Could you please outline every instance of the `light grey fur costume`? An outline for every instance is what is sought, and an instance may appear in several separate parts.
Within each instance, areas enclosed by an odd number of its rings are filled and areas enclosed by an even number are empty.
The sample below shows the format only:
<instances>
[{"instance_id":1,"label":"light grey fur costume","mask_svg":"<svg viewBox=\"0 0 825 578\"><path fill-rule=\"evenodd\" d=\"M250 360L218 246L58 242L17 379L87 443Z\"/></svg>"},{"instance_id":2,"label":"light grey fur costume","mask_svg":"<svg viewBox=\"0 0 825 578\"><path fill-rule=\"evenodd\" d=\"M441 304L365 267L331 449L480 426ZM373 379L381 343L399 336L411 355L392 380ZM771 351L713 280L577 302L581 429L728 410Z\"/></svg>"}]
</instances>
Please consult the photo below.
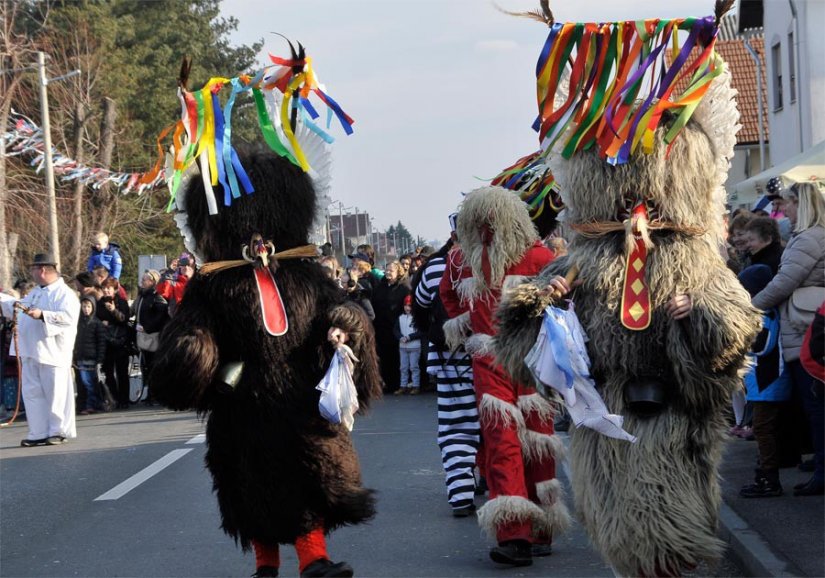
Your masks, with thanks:
<instances>
[{"instance_id":1,"label":"light grey fur costume","mask_svg":"<svg viewBox=\"0 0 825 578\"><path fill-rule=\"evenodd\" d=\"M743 385L740 375L749 346L760 328L760 313L750 305L748 295L726 266L719 252L722 208L716 142L693 119L675 141L668 159L662 137L666 128L657 129L654 153L635 155L627 164L613 167L600 158L593 149L575 154L569 161L556 155L550 165L561 187L566 210L562 219L575 229L576 224L618 221L617 210L625 196L640 193L659 211L659 218L671 227L649 232L654 246L648 255L646 279L651 293L652 320L647 330L631 331L621 325L620 314L626 240L624 230L597 235L576 234L570 244L568 257L555 260L538 278L517 288L499 308L500 329L495 344L497 358L516 379L528 382L532 379L523 361L536 339L548 297L540 292L554 275L565 274L573 262L581 269L578 278L584 283L572 292L575 310L587 335L592 374L610 412L624 416L624 428L639 439L635 444L613 439L586 428L572 429L571 467L577 512L595 546L621 575L676 575L704 560L718 559L724 545L715 535L720 497L717 475L725 426L723 416L732 392ZM625 385L649 376L663 384L667 395L664 411L652 417L640 417L628 411L625 401ZM673 320L664 309L669 300L680 292L691 296L693 307L687 319Z\"/></svg>"}]
</instances>

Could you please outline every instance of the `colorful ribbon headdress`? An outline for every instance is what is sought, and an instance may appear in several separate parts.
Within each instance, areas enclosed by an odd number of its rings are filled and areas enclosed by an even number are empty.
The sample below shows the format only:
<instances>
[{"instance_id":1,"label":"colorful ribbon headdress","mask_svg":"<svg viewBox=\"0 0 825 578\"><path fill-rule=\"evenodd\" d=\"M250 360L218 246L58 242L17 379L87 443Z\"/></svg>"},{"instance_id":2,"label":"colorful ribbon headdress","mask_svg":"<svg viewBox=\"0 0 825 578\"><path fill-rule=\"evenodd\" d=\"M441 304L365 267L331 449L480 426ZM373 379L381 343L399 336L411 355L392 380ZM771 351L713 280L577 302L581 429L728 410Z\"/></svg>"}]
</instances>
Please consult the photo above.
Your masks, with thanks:
<instances>
[{"instance_id":1,"label":"colorful ribbon headdress","mask_svg":"<svg viewBox=\"0 0 825 578\"><path fill-rule=\"evenodd\" d=\"M505 169L491 181L492 185L499 186L516 192L519 196L528 206L531 218L535 221L541 217L547 207L557 214L564 208L559 193L559 187L550 169L546 163L546 159L540 150L519 159L511 166Z\"/></svg>"},{"instance_id":2,"label":"colorful ribbon headdress","mask_svg":"<svg viewBox=\"0 0 825 578\"><path fill-rule=\"evenodd\" d=\"M537 63L537 97L539 113L534 125L540 136L541 148L546 151L554 149L566 158L579 151L596 147L602 157L612 164L624 164L640 149L646 153L652 152L654 131L663 123L665 111L671 111L665 142L672 143L693 114L715 78L724 72L724 62L714 49L720 17L732 6L734 0L716 0L716 16L664 20L659 19L608 23L556 23L546 0L542 0L542 10L521 15L544 21L551 28Z\"/></svg>"},{"instance_id":3,"label":"colorful ribbon headdress","mask_svg":"<svg viewBox=\"0 0 825 578\"><path fill-rule=\"evenodd\" d=\"M163 153L162 142L173 128L173 151L167 158L167 177L171 194L170 207L175 200L184 172L196 162L200 165L210 214L217 214L218 208L213 189L220 182L224 191L224 205L228 206L244 192L249 195L254 190L231 143L232 115L237 98L245 93L252 93L263 139L274 152L300 167L312 176L317 194L322 195L328 186L330 160L326 146L335 140L328 132L334 115L347 134L351 134L353 121L327 93L318 79L309 56L299 42L297 51L290 41L291 58L285 59L269 54L273 64L253 74L244 74L233 78L213 77L199 90L190 92L187 87L192 60L184 59L179 80L178 96L181 102L181 120L163 131L158 140L158 149L161 157L150 175L160 171ZM328 108L326 131L313 121L321 117L309 99L313 95ZM223 106L218 98L222 89L228 95Z\"/></svg>"}]
</instances>

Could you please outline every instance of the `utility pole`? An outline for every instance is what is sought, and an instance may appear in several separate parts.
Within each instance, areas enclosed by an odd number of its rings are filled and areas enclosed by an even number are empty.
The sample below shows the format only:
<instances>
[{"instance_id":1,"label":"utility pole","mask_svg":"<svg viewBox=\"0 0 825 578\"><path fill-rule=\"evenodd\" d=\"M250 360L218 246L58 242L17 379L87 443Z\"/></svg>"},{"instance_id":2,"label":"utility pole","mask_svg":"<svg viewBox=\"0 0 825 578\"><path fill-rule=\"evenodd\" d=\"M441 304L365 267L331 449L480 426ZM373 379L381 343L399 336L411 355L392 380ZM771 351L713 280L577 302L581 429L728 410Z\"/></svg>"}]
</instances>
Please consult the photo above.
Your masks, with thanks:
<instances>
[{"instance_id":1,"label":"utility pole","mask_svg":"<svg viewBox=\"0 0 825 578\"><path fill-rule=\"evenodd\" d=\"M355 209L355 213L356 235L356 241L360 246L360 230L359 217L358 208L356 205Z\"/></svg>"},{"instance_id":2,"label":"utility pole","mask_svg":"<svg viewBox=\"0 0 825 578\"><path fill-rule=\"evenodd\" d=\"M60 251L58 234L57 213L55 191L49 114L47 90L48 80L46 76L45 61L45 55L42 51L37 53L40 90L41 110L41 120L44 142L45 173L47 192L49 220L49 248L56 262L60 264Z\"/></svg>"},{"instance_id":3,"label":"utility pole","mask_svg":"<svg viewBox=\"0 0 825 578\"><path fill-rule=\"evenodd\" d=\"M39 76L41 108L41 120L44 143L44 153L45 175L48 201L49 223L49 249L56 262L60 265L60 252L58 231L56 198L54 176L47 87L49 82L66 79L81 73L78 69L69 73L49 80L46 75L45 58L45 53L41 51L37 53L37 65Z\"/></svg>"},{"instance_id":4,"label":"utility pole","mask_svg":"<svg viewBox=\"0 0 825 578\"><path fill-rule=\"evenodd\" d=\"M343 208L343 203L339 201L339 208L340 230L340 239L341 243L340 243L342 255L346 255L347 252L344 246L345 238L344 231Z\"/></svg>"}]
</instances>

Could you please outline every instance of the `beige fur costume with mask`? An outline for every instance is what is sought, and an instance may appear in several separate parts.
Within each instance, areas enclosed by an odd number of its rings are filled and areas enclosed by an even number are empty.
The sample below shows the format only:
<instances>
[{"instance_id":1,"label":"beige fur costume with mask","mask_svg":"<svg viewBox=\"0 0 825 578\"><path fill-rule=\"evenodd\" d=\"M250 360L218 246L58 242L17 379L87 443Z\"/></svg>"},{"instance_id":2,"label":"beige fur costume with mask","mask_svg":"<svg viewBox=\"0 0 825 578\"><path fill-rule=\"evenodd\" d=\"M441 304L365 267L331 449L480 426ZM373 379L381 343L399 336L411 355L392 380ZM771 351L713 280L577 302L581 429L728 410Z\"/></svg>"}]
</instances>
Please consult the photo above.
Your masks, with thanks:
<instances>
[{"instance_id":1,"label":"beige fur costume with mask","mask_svg":"<svg viewBox=\"0 0 825 578\"><path fill-rule=\"evenodd\" d=\"M569 294L587 337L592 375L610 413L623 415L625 429L638 438L637 444L610 438L586 428L573 428L570 460L577 513L596 548L620 575L677 575L703 561L717 560L725 546L716 536L720 492L717 476L724 434L724 415L732 392L741 386L746 353L760 326L760 315L733 274L727 268L719 250L723 243L724 183L735 140L738 116L727 70L715 80L701 104L667 154L663 125L655 133L653 154L636 154L625 164L611 167L592 149L574 154L568 161L556 154L549 164L561 187L565 210L562 219L574 232L567 257L556 260L534 281L517 288L499 308L500 329L494 345L498 361L518 380L529 383L533 380L523 361L538 335L543 309L551 302L546 289L550 280L576 265L582 283ZM638 192L659 212L650 230L646 280L650 291L651 321L647 330L627 330L619 320L626 263L626 237L617 208ZM663 409L646 418L627 407L627 385L647 379L660 383L666 397ZM689 294L693 307L685 319L673 320L665 306L677 294Z\"/></svg>"}]
</instances>

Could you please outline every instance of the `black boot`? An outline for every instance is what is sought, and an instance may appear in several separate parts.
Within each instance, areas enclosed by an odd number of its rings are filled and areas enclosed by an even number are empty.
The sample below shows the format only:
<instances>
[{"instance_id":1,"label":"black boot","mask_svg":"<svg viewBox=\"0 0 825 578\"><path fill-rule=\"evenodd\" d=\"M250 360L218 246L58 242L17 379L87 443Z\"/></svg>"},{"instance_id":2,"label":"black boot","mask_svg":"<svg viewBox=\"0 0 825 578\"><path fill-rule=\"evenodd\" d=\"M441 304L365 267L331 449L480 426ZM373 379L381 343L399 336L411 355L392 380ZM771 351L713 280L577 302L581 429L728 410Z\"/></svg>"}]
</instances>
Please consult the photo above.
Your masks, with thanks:
<instances>
[{"instance_id":1,"label":"black boot","mask_svg":"<svg viewBox=\"0 0 825 578\"><path fill-rule=\"evenodd\" d=\"M490 558L495 562L515 566L528 566L532 565L532 559L531 544L525 540L512 540L502 542L490 551Z\"/></svg>"},{"instance_id":2,"label":"black boot","mask_svg":"<svg viewBox=\"0 0 825 578\"><path fill-rule=\"evenodd\" d=\"M274 578L279 577L278 568L273 566L260 566L252 576L252 578Z\"/></svg>"},{"instance_id":3,"label":"black boot","mask_svg":"<svg viewBox=\"0 0 825 578\"><path fill-rule=\"evenodd\" d=\"M334 563L325 558L321 558L307 565L300 574L301 578L326 577L351 577L355 574L353 569L347 562L342 562Z\"/></svg>"},{"instance_id":4,"label":"black boot","mask_svg":"<svg viewBox=\"0 0 825 578\"><path fill-rule=\"evenodd\" d=\"M779 480L778 470L770 470L756 469L755 483L744 486L740 491L740 496L746 498L754 498L777 497L783 495L783 490Z\"/></svg>"},{"instance_id":5,"label":"black boot","mask_svg":"<svg viewBox=\"0 0 825 578\"><path fill-rule=\"evenodd\" d=\"M825 485L822 481L816 480L813 478L806 483L795 485L793 495L796 496L816 496L825 494Z\"/></svg>"}]
</instances>

